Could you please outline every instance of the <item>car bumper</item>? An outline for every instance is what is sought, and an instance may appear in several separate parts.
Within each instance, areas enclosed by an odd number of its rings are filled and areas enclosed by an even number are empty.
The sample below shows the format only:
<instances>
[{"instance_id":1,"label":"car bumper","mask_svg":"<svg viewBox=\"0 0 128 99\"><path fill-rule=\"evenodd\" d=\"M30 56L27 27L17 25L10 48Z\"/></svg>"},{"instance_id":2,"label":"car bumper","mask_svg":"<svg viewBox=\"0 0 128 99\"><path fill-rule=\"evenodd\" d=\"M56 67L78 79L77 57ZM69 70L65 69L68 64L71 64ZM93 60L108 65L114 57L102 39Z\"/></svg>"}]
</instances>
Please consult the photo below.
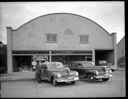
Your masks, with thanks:
<instances>
[{"instance_id":1,"label":"car bumper","mask_svg":"<svg viewBox=\"0 0 128 99\"><path fill-rule=\"evenodd\" d=\"M118 68L111 68L111 70L116 70Z\"/></svg>"},{"instance_id":2,"label":"car bumper","mask_svg":"<svg viewBox=\"0 0 128 99\"><path fill-rule=\"evenodd\" d=\"M104 74L106 75L101 75L93 76L97 79L104 78L108 78L112 77L112 74Z\"/></svg>"},{"instance_id":3,"label":"car bumper","mask_svg":"<svg viewBox=\"0 0 128 99\"><path fill-rule=\"evenodd\" d=\"M57 82L68 82L75 81L79 80L79 77L67 77L69 78L64 78L56 79Z\"/></svg>"}]
</instances>

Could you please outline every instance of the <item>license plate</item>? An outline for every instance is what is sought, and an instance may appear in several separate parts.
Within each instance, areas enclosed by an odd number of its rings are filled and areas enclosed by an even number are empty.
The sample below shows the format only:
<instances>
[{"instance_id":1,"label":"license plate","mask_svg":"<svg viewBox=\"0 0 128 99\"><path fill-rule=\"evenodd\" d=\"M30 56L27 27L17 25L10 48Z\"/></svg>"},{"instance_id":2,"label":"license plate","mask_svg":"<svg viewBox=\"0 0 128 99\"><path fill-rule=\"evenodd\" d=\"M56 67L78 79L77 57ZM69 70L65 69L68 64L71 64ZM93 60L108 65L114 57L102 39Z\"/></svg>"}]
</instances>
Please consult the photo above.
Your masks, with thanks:
<instances>
[{"instance_id":1,"label":"license plate","mask_svg":"<svg viewBox=\"0 0 128 99\"><path fill-rule=\"evenodd\" d=\"M108 76L103 77L106 78L108 78Z\"/></svg>"},{"instance_id":2,"label":"license plate","mask_svg":"<svg viewBox=\"0 0 128 99\"><path fill-rule=\"evenodd\" d=\"M73 77L69 77L71 78L68 78L68 81L73 80Z\"/></svg>"},{"instance_id":3,"label":"license plate","mask_svg":"<svg viewBox=\"0 0 128 99\"><path fill-rule=\"evenodd\" d=\"M96 78L103 78L105 76L99 76Z\"/></svg>"}]
</instances>

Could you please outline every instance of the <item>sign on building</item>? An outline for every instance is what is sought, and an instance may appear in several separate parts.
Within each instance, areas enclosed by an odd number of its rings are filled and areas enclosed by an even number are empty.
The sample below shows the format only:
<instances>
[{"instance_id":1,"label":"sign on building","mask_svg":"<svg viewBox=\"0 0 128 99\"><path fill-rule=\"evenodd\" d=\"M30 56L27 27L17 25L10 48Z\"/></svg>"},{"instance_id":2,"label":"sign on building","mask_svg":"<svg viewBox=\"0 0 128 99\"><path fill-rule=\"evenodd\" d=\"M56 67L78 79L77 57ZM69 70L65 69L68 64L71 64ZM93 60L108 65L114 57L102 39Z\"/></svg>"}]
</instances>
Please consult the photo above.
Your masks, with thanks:
<instances>
[{"instance_id":1,"label":"sign on building","mask_svg":"<svg viewBox=\"0 0 128 99\"><path fill-rule=\"evenodd\" d=\"M33 60L38 61L44 61L48 60L48 56L46 55L34 55L33 58Z\"/></svg>"}]
</instances>

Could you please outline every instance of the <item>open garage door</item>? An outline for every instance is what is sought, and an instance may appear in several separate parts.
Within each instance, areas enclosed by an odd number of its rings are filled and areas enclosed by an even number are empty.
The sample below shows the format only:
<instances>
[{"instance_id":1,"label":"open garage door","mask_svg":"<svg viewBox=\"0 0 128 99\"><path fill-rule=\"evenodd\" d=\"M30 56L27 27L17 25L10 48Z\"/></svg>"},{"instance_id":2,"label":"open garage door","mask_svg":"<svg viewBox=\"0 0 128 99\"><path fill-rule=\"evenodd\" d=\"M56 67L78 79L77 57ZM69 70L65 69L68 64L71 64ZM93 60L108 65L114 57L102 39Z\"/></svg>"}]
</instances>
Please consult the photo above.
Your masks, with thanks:
<instances>
[{"instance_id":1,"label":"open garage door","mask_svg":"<svg viewBox=\"0 0 128 99\"><path fill-rule=\"evenodd\" d=\"M109 63L115 64L114 63L114 51L112 50L95 50L95 65L99 65L99 61L104 60L108 62Z\"/></svg>"}]
</instances>

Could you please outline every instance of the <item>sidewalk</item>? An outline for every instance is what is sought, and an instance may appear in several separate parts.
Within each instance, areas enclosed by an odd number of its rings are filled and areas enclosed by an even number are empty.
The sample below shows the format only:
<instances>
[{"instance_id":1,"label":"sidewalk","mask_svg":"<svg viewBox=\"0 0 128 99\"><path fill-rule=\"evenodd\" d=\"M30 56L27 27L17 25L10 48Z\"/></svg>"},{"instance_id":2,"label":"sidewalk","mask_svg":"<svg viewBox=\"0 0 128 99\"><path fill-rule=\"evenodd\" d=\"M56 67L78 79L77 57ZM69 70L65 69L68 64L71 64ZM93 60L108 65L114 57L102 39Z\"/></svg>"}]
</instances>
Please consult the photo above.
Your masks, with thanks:
<instances>
[{"instance_id":1,"label":"sidewalk","mask_svg":"<svg viewBox=\"0 0 128 99\"><path fill-rule=\"evenodd\" d=\"M17 80L28 80L35 79L35 72L30 71L28 72L14 72L10 74L1 74L0 79L0 81L4 81Z\"/></svg>"},{"instance_id":2,"label":"sidewalk","mask_svg":"<svg viewBox=\"0 0 128 99\"><path fill-rule=\"evenodd\" d=\"M126 69L125 68L117 67L117 70L115 71L125 71Z\"/></svg>"}]
</instances>

